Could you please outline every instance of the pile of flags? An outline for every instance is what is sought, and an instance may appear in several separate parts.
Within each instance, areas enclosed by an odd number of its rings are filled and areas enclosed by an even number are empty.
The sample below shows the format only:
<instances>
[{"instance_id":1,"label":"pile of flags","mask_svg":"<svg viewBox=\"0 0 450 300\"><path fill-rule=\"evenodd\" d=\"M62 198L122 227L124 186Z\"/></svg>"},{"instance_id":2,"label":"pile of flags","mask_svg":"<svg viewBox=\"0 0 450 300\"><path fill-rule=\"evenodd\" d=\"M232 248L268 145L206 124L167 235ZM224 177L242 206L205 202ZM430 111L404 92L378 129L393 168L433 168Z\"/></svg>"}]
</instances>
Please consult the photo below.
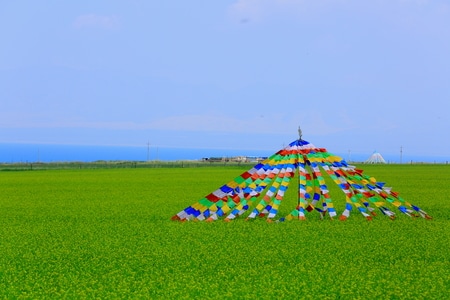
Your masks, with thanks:
<instances>
[{"instance_id":1,"label":"pile of flags","mask_svg":"<svg viewBox=\"0 0 450 300\"><path fill-rule=\"evenodd\" d=\"M220 219L230 221L241 216L247 219L254 219L260 217L266 218L268 222L291 220L305 220L307 216L316 213L321 218L327 217L334 219L346 220L352 211L357 211L368 220L372 220L377 211L393 220L396 216L394 211L398 211L411 217L420 217L432 219L427 213L418 207L406 201L384 183L364 174L362 170L348 164L341 158L329 153L325 148L317 148L310 143L302 139L301 134L299 139L292 142L286 147L193 204L172 217L172 220L185 221L214 221ZM287 190L292 181L296 181L298 188L296 207L286 216L277 219L278 211ZM343 191L345 199L345 209L339 216L333 204L333 200L327 185L331 180Z\"/></svg>"}]
</instances>

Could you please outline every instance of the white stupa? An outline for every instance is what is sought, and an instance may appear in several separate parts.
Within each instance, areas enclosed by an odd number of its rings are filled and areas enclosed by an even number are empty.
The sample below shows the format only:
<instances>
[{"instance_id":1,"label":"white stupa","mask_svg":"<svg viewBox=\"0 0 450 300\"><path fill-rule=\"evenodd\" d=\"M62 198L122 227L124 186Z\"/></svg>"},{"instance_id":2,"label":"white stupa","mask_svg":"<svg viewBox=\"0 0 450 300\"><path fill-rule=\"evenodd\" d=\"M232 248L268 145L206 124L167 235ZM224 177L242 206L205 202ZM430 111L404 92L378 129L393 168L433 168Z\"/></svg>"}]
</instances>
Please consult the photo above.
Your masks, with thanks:
<instances>
[{"instance_id":1,"label":"white stupa","mask_svg":"<svg viewBox=\"0 0 450 300\"><path fill-rule=\"evenodd\" d=\"M376 151L374 151L374 152L365 162L365 163L369 163L374 164L381 163L385 164L386 162L380 153Z\"/></svg>"}]
</instances>

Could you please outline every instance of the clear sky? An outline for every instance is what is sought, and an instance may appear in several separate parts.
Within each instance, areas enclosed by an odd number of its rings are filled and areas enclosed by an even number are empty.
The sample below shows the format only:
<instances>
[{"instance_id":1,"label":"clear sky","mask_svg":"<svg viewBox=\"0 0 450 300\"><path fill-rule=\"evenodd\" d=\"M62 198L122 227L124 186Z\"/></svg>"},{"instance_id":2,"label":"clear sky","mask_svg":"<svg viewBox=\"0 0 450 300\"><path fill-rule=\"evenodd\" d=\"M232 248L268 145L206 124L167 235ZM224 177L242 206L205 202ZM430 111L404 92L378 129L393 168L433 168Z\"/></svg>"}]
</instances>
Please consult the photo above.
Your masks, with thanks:
<instances>
[{"instance_id":1,"label":"clear sky","mask_svg":"<svg viewBox=\"0 0 450 300\"><path fill-rule=\"evenodd\" d=\"M40 143L86 145L123 145L144 146L148 143L162 147L257 149L277 150L298 138L297 129L301 125L304 140L335 153L399 153L401 147L404 154L450 157L450 2L446 0L322 0L156 1L138 0L116 1L34 1L19 0L0 2L0 143Z\"/></svg>"}]
</instances>

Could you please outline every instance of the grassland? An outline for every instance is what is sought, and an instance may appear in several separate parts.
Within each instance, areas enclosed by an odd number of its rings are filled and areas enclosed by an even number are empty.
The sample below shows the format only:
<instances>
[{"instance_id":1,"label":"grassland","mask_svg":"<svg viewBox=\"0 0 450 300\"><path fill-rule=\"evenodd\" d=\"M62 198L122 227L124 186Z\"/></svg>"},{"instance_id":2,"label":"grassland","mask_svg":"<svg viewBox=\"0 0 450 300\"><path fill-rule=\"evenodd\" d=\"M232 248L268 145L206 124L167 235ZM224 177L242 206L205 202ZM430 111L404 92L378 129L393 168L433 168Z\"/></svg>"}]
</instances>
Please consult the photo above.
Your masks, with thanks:
<instances>
[{"instance_id":1,"label":"grassland","mask_svg":"<svg viewBox=\"0 0 450 300\"><path fill-rule=\"evenodd\" d=\"M170 217L248 169L242 167L133 169L57 170L0 172L0 298L150 298L173 299L186 298L280 299L446 299L450 293L450 165L391 165L379 166L363 165L364 172L385 182L406 199L419 206L433 216L433 220L413 219L401 215L394 221L379 215L370 223L355 212L346 222L323 220L314 217L302 222L297 221L269 224L262 220L206 223L200 222L171 222ZM279 210L282 217L292 209L294 187ZM344 200L337 190L334 200L337 207Z\"/></svg>"}]
</instances>

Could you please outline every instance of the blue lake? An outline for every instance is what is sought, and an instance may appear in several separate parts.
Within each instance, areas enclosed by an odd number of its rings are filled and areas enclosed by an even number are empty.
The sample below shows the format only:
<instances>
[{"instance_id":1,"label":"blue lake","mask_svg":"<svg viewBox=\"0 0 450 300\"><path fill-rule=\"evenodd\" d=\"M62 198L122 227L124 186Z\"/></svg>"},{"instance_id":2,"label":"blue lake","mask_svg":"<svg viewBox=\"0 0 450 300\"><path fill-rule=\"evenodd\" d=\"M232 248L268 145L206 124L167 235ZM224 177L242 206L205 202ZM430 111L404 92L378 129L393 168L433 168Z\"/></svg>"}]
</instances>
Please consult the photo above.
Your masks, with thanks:
<instances>
[{"instance_id":1,"label":"blue lake","mask_svg":"<svg viewBox=\"0 0 450 300\"><path fill-rule=\"evenodd\" d=\"M70 145L40 144L0 144L0 162L5 163L28 162L67 162L72 161L89 162L103 160L107 161L120 160L140 161L155 160L169 161L184 160L201 160L202 158L217 157L250 156L266 157L275 153L279 148L272 151L264 150L224 149L204 149L182 148L152 147L110 146L92 146ZM447 163L450 159L449 157L432 157L424 155L416 156L403 155L402 163L418 162L435 163ZM332 153L350 161L364 161L372 154L360 154L352 153L351 160L346 153ZM383 155L385 160L389 163L400 163L399 155Z\"/></svg>"}]
</instances>

